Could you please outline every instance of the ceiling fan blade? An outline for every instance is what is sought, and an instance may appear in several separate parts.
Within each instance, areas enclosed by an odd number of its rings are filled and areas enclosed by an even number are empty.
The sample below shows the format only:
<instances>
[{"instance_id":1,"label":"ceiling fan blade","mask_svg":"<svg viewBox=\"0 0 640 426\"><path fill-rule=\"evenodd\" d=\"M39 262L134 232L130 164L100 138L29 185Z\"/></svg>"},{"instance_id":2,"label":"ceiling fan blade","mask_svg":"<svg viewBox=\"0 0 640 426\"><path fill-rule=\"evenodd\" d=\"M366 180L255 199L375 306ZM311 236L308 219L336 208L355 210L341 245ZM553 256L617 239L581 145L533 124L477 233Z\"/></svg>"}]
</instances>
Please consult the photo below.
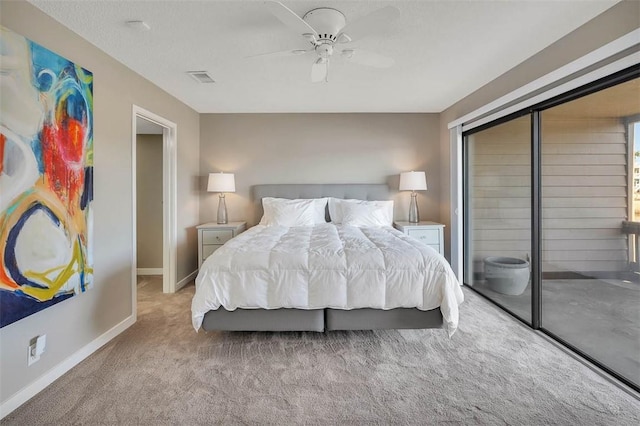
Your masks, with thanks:
<instances>
[{"instance_id":1,"label":"ceiling fan blade","mask_svg":"<svg viewBox=\"0 0 640 426\"><path fill-rule=\"evenodd\" d=\"M284 24L290 28L303 35L306 34L311 34L317 37L317 32L311 26L295 13L280 2L274 1L265 1L264 3L271 13L276 17Z\"/></svg>"},{"instance_id":2,"label":"ceiling fan blade","mask_svg":"<svg viewBox=\"0 0 640 426\"><path fill-rule=\"evenodd\" d=\"M338 41L343 43L350 41L358 40L369 35L377 32L379 33L381 28L386 26L390 22L400 16L400 10L393 6L388 6L381 9L379 9L351 23L348 23L340 32L337 38Z\"/></svg>"},{"instance_id":3,"label":"ceiling fan blade","mask_svg":"<svg viewBox=\"0 0 640 426\"><path fill-rule=\"evenodd\" d=\"M346 49L341 52L342 56L351 62L362 65L378 68L388 68L394 65L395 60L392 58L372 52L360 49Z\"/></svg>"},{"instance_id":4,"label":"ceiling fan blade","mask_svg":"<svg viewBox=\"0 0 640 426\"><path fill-rule=\"evenodd\" d=\"M315 83L324 81L328 81L328 59L319 58L312 66L311 75L311 80Z\"/></svg>"},{"instance_id":5,"label":"ceiling fan blade","mask_svg":"<svg viewBox=\"0 0 640 426\"><path fill-rule=\"evenodd\" d=\"M306 50L302 49L292 49L294 50L289 50L273 52L264 53L255 55L246 56L246 58L270 57L281 57L296 56L300 56L310 52L314 51L314 49L310 49Z\"/></svg>"}]
</instances>

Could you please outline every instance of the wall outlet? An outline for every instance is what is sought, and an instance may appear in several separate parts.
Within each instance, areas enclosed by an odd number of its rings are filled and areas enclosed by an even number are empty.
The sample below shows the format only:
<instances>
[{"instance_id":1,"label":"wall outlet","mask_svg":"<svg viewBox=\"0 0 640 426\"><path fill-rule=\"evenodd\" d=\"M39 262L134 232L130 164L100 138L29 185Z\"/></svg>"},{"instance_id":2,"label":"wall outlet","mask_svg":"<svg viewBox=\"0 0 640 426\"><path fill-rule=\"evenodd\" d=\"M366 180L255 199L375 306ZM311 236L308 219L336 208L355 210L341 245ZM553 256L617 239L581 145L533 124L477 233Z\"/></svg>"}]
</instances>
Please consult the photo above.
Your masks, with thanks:
<instances>
[{"instance_id":1,"label":"wall outlet","mask_svg":"<svg viewBox=\"0 0 640 426\"><path fill-rule=\"evenodd\" d=\"M28 348L28 366L29 366L38 361L39 361L40 357L44 352L46 344L46 335L40 335L42 336L37 336L31 339Z\"/></svg>"}]
</instances>

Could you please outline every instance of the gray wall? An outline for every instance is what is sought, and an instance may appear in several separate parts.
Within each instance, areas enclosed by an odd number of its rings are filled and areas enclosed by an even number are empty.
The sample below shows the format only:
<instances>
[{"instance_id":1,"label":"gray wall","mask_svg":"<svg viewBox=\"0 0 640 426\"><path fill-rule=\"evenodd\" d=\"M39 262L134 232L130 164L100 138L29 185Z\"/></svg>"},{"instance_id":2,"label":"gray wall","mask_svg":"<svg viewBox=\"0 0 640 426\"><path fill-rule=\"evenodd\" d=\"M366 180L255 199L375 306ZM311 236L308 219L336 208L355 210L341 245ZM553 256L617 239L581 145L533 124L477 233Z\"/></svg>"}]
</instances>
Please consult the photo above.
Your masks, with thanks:
<instances>
[{"instance_id":1,"label":"gray wall","mask_svg":"<svg viewBox=\"0 0 640 426\"><path fill-rule=\"evenodd\" d=\"M540 52L440 113L440 180L442 184L440 188L440 219L443 224L450 225L451 206L450 167L451 160L450 151L450 135L447 124L480 107L548 73L561 67L610 42L640 27L640 2L633 0L622 1ZM447 242L450 242L449 225L445 230ZM450 244L446 244L447 258L450 254Z\"/></svg>"},{"instance_id":2,"label":"gray wall","mask_svg":"<svg viewBox=\"0 0 640 426\"><path fill-rule=\"evenodd\" d=\"M215 220L218 200L216 194L206 193L206 178L209 172L233 172L236 176L236 193L227 195L228 220L245 220L254 225L259 219L251 210L250 187L257 184L280 183L388 183L392 190L397 190L400 171L426 170L429 191L420 192L418 197L421 219L438 221L439 217L440 190L439 149L439 118L437 114L203 114L201 118L201 161L200 165L202 196L200 208L202 222ZM407 221L410 196L407 191L395 195L395 218Z\"/></svg>"},{"instance_id":3,"label":"gray wall","mask_svg":"<svg viewBox=\"0 0 640 426\"><path fill-rule=\"evenodd\" d=\"M137 177L136 202L137 224L136 228L137 254L137 268L163 268L163 262L163 158L163 135L137 135L136 170Z\"/></svg>"},{"instance_id":4,"label":"gray wall","mask_svg":"<svg viewBox=\"0 0 640 426\"><path fill-rule=\"evenodd\" d=\"M177 190L178 222L177 274L180 279L196 269L197 257L197 240L194 228L198 221L198 195L195 182L199 173L199 114L104 53L25 1L3 2L0 20L2 25L37 42L94 73L94 188L95 282L92 290L0 329L0 399L3 403L75 354L81 349L132 315L132 233L133 227L131 190L132 186L131 148L133 103L177 123L178 128ZM47 334L47 349L38 363L27 368L27 349L30 338L43 334Z\"/></svg>"}]
</instances>

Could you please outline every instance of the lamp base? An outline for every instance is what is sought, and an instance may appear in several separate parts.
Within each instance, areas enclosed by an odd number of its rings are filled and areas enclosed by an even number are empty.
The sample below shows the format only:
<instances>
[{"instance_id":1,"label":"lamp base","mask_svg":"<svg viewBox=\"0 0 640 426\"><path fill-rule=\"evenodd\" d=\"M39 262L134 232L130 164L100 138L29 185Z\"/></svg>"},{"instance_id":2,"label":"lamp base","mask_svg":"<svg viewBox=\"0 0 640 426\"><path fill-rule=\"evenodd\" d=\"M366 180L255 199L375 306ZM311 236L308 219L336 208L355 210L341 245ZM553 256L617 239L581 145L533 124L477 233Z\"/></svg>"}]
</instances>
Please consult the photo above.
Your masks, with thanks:
<instances>
[{"instance_id":1,"label":"lamp base","mask_svg":"<svg viewBox=\"0 0 640 426\"><path fill-rule=\"evenodd\" d=\"M409 222L412 223L418 223L419 221L419 215L417 201L417 194L414 190L411 195L411 201L409 211Z\"/></svg>"},{"instance_id":2,"label":"lamp base","mask_svg":"<svg viewBox=\"0 0 640 426\"><path fill-rule=\"evenodd\" d=\"M225 199L225 195L221 192L219 195L219 202L217 216L217 223L220 224L226 224L228 223L227 216L227 212Z\"/></svg>"}]
</instances>

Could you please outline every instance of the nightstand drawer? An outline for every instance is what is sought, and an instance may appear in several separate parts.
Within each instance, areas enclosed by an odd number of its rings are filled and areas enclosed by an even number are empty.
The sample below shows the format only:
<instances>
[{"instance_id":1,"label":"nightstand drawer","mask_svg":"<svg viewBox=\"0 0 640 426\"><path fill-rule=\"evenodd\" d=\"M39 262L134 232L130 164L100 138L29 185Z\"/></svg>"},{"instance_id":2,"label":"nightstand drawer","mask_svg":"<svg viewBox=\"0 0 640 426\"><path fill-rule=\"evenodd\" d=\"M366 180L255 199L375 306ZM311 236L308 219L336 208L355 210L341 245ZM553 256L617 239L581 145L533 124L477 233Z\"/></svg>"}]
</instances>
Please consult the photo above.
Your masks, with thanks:
<instances>
[{"instance_id":1,"label":"nightstand drawer","mask_svg":"<svg viewBox=\"0 0 640 426\"><path fill-rule=\"evenodd\" d=\"M399 221L394 222L394 227L409 236L431 247L439 253L444 256L444 225L434 222L426 221L415 223Z\"/></svg>"},{"instance_id":2,"label":"nightstand drawer","mask_svg":"<svg viewBox=\"0 0 640 426\"><path fill-rule=\"evenodd\" d=\"M212 244L206 244L202 246L202 259L203 261L207 258L216 250L221 247L222 247L222 245Z\"/></svg>"},{"instance_id":3,"label":"nightstand drawer","mask_svg":"<svg viewBox=\"0 0 640 426\"><path fill-rule=\"evenodd\" d=\"M227 241L233 237L233 230L202 230L202 245L213 244L223 244Z\"/></svg>"},{"instance_id":4,"label":"nightstand drawer","mask_svg":"<svg viewBox=\"0 0 640 426\"><path fill-rule=\"evenodd\" d=\"M408 229L407 234L412 237L428 245L439 246L440 238L440 231L437 229Z\"/></svg>"},{"instance_id":5,"label":"nightstand drawer","mask_svg":"<svg viewBox=\"0 0 640 426\"><path fill-rule=\"evenodd\" d=\"M199 267L203 264L204 260L229 240L245 230L246 226L246 222L230 222L226 224L220 224L209 222L197 226L198 234L198 263Z\"/></svg>"}]
</instances>

